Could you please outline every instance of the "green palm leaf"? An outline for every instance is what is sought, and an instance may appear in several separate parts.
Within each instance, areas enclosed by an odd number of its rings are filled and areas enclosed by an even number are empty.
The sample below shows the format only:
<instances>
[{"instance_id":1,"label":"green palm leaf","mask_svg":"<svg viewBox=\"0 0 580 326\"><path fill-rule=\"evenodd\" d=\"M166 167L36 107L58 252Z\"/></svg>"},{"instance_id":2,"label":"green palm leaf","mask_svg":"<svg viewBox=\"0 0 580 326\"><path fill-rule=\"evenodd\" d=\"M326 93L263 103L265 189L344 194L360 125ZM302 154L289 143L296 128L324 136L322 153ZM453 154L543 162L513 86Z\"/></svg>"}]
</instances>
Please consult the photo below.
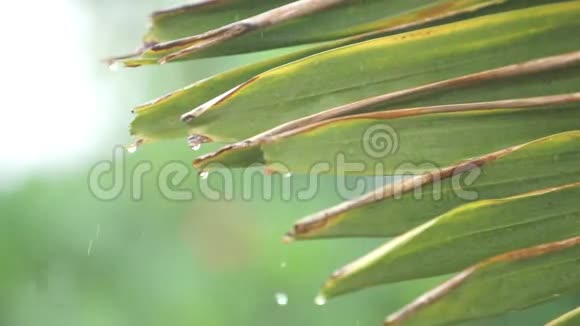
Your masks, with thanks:
<instances>
[{"instance_id":1,"label":"green palm leaf","mask_svg":"<svg viewBox=\"0 0 580 326\"><path fill-rule=\"evenodd\" d=\"M264 155L261 146L273 136L336 117L361 111L373 111L389 109L414 108L420 106L468 103L478 101L488 101L505 100L520 97L543 96L577 91L580 80L580 52L574 52L511 65L459 77L400 91L392 92L334 108L309 116L288 122L245 140L224 147L216 152L208 154L196 160L195 165L202 170L212 163L235 167L245 167L257 162L264 162ZM162 120L158 120L155 125L159 125Z\"/></svg>"},{"instance_id":2,"label":"green palm leaf","mask_svg":"<svg viewBox=\"0 0 580 326\"><path fill-rule=\"evenodd\" d=\"M198 82L190 86L145 104L135 109L136 117L131 126L131 133L141 139L151 141L162 138L184 137L189 134L200 133L200 128L191 128L178 119L192 109L200 106L250 79L255 76L282 65L322 52L335 48L367 40L383 35L391 33L390 28L379 30L338 40L323 43L243 67L232 70ZM548 70L538 74L538 78L529 78L523 85L521 78L513 78L506 81L501 86L498 82L499 77L487 79L496 79L472 84L471 88L456 96L454 92L450 92L451 86L457 86L452 84L430 96L423 98L418 102L407 102L408 105L425 105L446 104L445 100L450 100L456 103L462 103L472 100L483 100L506 99L515 95L519 97L549 94L555 92L568 92L573 91L571 85L575 85L578 74L562 70L563 66L574 65L569 59L564 63L559 63L555 68L556 72ZM218 136L204 135L205 137L219 141L225 140ZM223 129L233 127L225 124L222 120ZM263 121L264 124L271 125L270 121ZM235 124L234 128L239 129L239 124ZM464 86L468 83L463 79ZM138 64L136 61L128 64ZM485 82L485 87L479 84ZM550 84L544 81L551 80ZM200 120L193 124L198 125ZM526 74L525 70L520 74ZM191 119L189 115L185 119Z\"/></svg>"},{"instance_id":3,"label":"green palm leaf","mask_svg":"<svg viewBox=\"0 0 580 326\"><path fill-rule=\"evenodd\" d=\"M285 240L348 237L397 237L336 272L323 287L321 294L328 298L376 285L447 274L465 270L385 320L387 325L441 325L488 317L540 303L564 294L580 292L580 95L580 1L514 0L396 0L390 1L302 0L298 1L210 0L154 13L143 49L136 54L114 60L126 67L283 48L285 53L213 76L136 108L131 130L138 144L166 138L188 137L193 145L208 141L233 143L197 159L193 165L204 170L247 167L261 162L271 172L306 174L322 170L331 175L395 176L393 183L297 221ZM579 317L577 308L549 325L574 325Z\"/></svg>"},{"instance_id":4,"label":"green palm leaf","mask_svg":"<svg viewBox=\"0 0 580 326\"><path fill-rule=\"evenodd\" d=\"M436 21L449 21L457 16L462 17L492 6L503 4L492 11L499 11L515 7L527 6L527 1L515 0L462 0L458 1L440 0L427 4L422 0L368 1L325 0L275 1L238 0L222 2L212 1L202 4L185 6L155 13L152 18L152 27L146 36L144 48L136 54L118 59L129 66L133 66L182 59L189 59L249 52L328 41L382 30L388 32L411 29L424 25L432 24Z\"/></svg>"},{"instance_id":5,"label":"green palm leaf","mask_svg":"<svg viewBox=\"0 0 580 326\"><path fill-rule=\"evenodd\" d=\"M462 272L447 282L427 293L403 309L387 318L384 325L442 325L491 316L508 311L526 308L560 295L572 293L580 290L580 237L570 239L508 253L489 259Z\"/></svg>"},{"instance_id":6,"label":"green palm leaf","mask_svg":"<svg viewBox=\"0 0 580 326\"><path fill-rule=\"evenodd\" d=\"M192 133L203 135L216 141L232 141L241 140L289 121L370 97L410 88L499 67L579 49L575 33L580 27L580 21L576 18L580 13L580 4L576 2L566 2L482 17L441 26L369 41L317 54L265 72L198 108L190 116L190 129ZM242 126L238 123L242 120L247 121ZM414 53L412 57L405 54Z\"/></svg>"},{"instance_id":7,"label":"green palm leaf","mask_svg":"<svg viewBox=\"0 0 580 326\"><path fill-rule=\"evenodd\" d=\"M480 261L502 253L564 239L580 236L580 206L577 201L580 196L580 183L562 186L506 198L479 201L458 207L388 242L376 250L335 272L332 277L323 287L322 294L327 298L377 284L389 283L452 273L465 268ZM416 268L419 261L422 268ZM558 210L553 209L557 204Z\"/></svg>"},{"instance_id":8,"label":"green palm leaf","mask_svg":"<svg viewBox=\"0 0 580 326\"><path fill-rule=\"evenodd\" d=\"M291 2L291 0L273 0L269 1L251 0L211 0L209 1L202 1L154 12L151 16L151 22L150 27L144 38L145 44L155 44L174 40L205 32L261 13Z\"/></svg>"},{"instance_id":9,"label":"green palm leaf","mask_svg":"<svg viewBox=\"0 0 580 326\"><path fill-rule=\"evenodd\" d=\"M273 170L281 162L286 170L297 173L308 173L312 167L321 162L327 163L330 174L388 175L422 171L446 166L462 160L557 133L580 129L580 93L562 96L516 101L512 108L504 102L443 106L365 114L330 120L274 136L262 148L267 166L272 165ZM382 146L374 142L379 136L386 143ZM342 163L348 162L357 165L346 169Z\"/></svg>"},{"instance_id":10,"label":"green palm leaf","mask_svg":"<svg viewBox=\"0 0 580 326\"><path fill-rule=\"evenodd\" d=\"M298 222L288 236L298 239L358 236L387 236L398 235L426 222L464 203L480 199L500 198L580 181L580 167L577 163L580 158L580 131L574 131L549 137L514 147L471 160L437 171L436 178L428 174L407 181L401 180L370 193L309 216Z\"/></svg>"}]
</instances>

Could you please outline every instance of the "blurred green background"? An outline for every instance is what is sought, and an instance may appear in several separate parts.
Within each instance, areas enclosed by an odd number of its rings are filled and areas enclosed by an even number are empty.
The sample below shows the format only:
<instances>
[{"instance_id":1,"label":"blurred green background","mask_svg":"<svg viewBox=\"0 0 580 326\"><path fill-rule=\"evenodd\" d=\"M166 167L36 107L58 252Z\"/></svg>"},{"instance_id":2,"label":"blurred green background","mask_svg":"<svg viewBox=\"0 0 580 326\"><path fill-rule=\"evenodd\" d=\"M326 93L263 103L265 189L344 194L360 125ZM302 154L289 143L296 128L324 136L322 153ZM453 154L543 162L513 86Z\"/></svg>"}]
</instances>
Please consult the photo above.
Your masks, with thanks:
<instances>
[{"instance_id":1,"label":"blurred green background","mask_svg":"<svg viewBox=\"0 0 580 326\"><path fill-rule=\"evenodd\" d=\"M160 192L157 183L159 168L172 161L190 162L195 156L216 149L214 145L206 145L197 153L190 150L183 139L147 145L125 158L124 189L119 197L111 201L98 200L89 190L88 179L90 169L101 160L112 160L114 146L131 143L127 129L133 107L205 77L269 55L265 53L111 72L100 60L109 56L128 52L138 45L151 11L180 3L169 0L124 1L120 0L9 1L4 6L1 32L3 41L15 50L2 52L3 72L0 171L0 325L79 325L380 325L384 317L445 278L418 281L379 287L336 299L323 306L316 306L313 300L320 285L333 270L369 251L384 241L352 239L283 244L280 239L297 218L341 201L332 188L333 180L322 178L319 194L310 201L284 201L280 176L265 177L273 186L273 200L262 199L262 187L254 184L252 200L245 200L238 195L232 200L211 201L194 191L194 200L170 201ZM556 302L469 325L539 325L574 307L575 298L563 298ZM144 177L142 200L131 198L130 173L140 162L150 162L155 169ZM191 168L189 178L177 188L197 189L198 177ZM293 190L307 185L307 177L292 176ZM278 305L275 294L288 295L287 305ZM209 183L218 186L220 182L210 175Z\"/></svg>"}]
</instances>

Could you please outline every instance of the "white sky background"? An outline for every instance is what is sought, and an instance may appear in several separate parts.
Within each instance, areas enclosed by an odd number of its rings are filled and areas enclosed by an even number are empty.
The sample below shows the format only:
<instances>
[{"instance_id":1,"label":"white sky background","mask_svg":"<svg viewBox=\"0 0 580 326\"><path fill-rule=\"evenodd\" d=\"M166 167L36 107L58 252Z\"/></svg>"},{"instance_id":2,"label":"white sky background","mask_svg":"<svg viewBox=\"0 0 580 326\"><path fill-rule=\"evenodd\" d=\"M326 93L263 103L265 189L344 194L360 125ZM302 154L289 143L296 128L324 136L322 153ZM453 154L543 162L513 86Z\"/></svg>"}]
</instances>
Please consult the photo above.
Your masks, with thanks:
<instances>
[{"instance_id":1,"label":"white sky background","mask_svg":"<svg viewBox=\"0 0 580 326\"><path fill-rule=\"evenodd\" d=\"M190 1L164 0L145 1L136 6L133 0L11 0L4 3L0 16L0 193L17 191L20 185L32 178L46 178L57 180L68 174L78 176L88 172L92 165L104 159L110 159L113 148L120 144L128 144L133 141L128 131L128 125L132 118L131 109L140 104L240 63L235 60L206 62L197 66L177 66L149 67L141 69L126 69L112 73L102 61L106 56L124 54L137 48L146 29L148 15L156 9L173 6Z\"/></svg>"},{"instance_id":2,"label":"white sky background","mask_svg":"<svg viewBox=\"0 0 580 326\"><path fill-rule=\"evenodd\" d=\"M86 21L78 7L72 5L66 0L21 0L6 2L0 16L0 35L3 46L0 51L0 102L1 113L0 126L0 189L5 188L14 182L24 178L35 170L37 174L49 173L55 169L64 169L89 153L98 140L94 138L103 128L105 111L99 114L95 89L96 82L91 74L86 48Z\"/></svg>"}]
</instances>

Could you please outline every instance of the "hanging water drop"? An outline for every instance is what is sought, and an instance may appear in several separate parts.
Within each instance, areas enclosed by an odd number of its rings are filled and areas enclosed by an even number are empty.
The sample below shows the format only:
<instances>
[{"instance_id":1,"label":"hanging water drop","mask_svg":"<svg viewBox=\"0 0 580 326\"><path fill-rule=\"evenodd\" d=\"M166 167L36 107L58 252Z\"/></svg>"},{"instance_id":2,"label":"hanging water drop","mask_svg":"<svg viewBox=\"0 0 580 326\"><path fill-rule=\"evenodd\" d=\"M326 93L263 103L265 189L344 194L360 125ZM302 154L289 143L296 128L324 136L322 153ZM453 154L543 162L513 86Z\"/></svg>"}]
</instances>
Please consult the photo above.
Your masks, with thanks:
<instances>
[{"instance_id":1,"label":"hanging water drop","mask_svg":"<svg viewBox=\"0 0 580 326\"><path fill-rule=\"evenodd\" d=\"M125 146L126 151L130 154L131 154L135 153L140 146L144 143L144 140L142 139L137 139L134 143L129 145Z\"/></svg>"},{"instance_id":2,"label":"hanging water drop","mask_svg":"<svg viewBox=\"0 0 580 326\"><path fill-rule=\"evenodd\" d=\"M288 295L284 293L280 292L275 294L275 299L278 305L284 306L288 304L289 298L288 300Z\"/></svg>"},{"instance_id":3,"label":"hanging water drop","mask_svg":"<svg viewBox=\"0 0 580 326\"><path fill-rule=\"evenodd\" d=\"M322 295L318 295L315 299L314 301L316 305L321 306L325 304L326 304L326 298Z\"/></svg>"},{"instance_id":4,"label":"hanging water drop","mask_svg":"<svg viewBox=\"0 0 580 326\"><path fill-rule=\"evenodd\" d=\"M124 64L118 61L114 61L109 64L109 70L115 72L119 71L120 69L124 67Z\"/></svg>"},{"instance_id":5,"label":"hanging water drop","mask_svg":"<svg viewBox=\"0 0 580 326\"><path fill-rule=\"evenodd\" d=\"M192 135L187 138L187 142L188 144L192 149L192 150L196 151L200 149L202 144L206 143L211 142L211 139L205 136L201 135Z\"/></svg>"},{"instance_id":6,"label":"hanging water drop","mask_svg":"<svg viewBox=\"0 0 580 326\"><path fill-rule=\"evenodd\" d=\"M126 147L126 151L130 154L132 154L136 152L138 147L136 144L132 144Z\"/></svg>"}]
</instances>

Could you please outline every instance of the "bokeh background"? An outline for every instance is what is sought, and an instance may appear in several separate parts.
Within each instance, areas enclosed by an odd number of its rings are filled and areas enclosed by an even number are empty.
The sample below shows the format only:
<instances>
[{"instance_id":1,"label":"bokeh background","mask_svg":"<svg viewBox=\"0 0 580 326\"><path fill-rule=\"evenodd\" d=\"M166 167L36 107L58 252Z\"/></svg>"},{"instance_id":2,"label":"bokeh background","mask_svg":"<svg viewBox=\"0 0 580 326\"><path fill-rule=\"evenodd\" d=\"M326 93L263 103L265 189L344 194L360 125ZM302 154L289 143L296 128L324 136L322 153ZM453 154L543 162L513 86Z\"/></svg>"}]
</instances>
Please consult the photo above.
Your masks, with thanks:
<instances>
[{"instance_id":1,"label":"bokeh background","mask_svg":"<svg viewBox=\"0 0 580 326\"><path fill-rule=\"evenodd\" d=\"M379 287L336 299L322 306L315 305L313 300L321 283L332 271L384 242L380 239L351 239L283 244L280 239L296 219L339 202L340 198L332 189L332 180L323 178L320 191L315 199L303 202L283 200L280 176L271 176L274 198L264 201L260 185L253 186L254 198L246 201L235 195L233 200L211 201L196 193L191 201L170 201L159 192L156 172L169 161L190 162L195 156L216 149L214 145L206 145L197 153L190 150L182 139L147 145L126 158L124 178L127 183L133 167L144 161L150 162L156 169L145 176L142 200L132 200L128 184L117 200L103 201L92 196L87 182L90 169L100 161L111 160L114 146L131 143L128 131L132 107L208 76L271 54L265 53L111 72L101 60L109 56L129 52L137 47L153 10L178 4L177 0L31 0L4 2L0 24L2 45L0 146L0 326L38 325L78 326L151 325L338 325L353 326L380 325L384 317L447 277ZM556 302L469 325L538 325L574 307L574 298L563 298ZM198 177L192 168L190 177L179 187L197 190ZM295 190L306 183L307 177L291 176ZM276 294L289 298L285 305L278 304Z\"/></svg>"}]
</instances>

